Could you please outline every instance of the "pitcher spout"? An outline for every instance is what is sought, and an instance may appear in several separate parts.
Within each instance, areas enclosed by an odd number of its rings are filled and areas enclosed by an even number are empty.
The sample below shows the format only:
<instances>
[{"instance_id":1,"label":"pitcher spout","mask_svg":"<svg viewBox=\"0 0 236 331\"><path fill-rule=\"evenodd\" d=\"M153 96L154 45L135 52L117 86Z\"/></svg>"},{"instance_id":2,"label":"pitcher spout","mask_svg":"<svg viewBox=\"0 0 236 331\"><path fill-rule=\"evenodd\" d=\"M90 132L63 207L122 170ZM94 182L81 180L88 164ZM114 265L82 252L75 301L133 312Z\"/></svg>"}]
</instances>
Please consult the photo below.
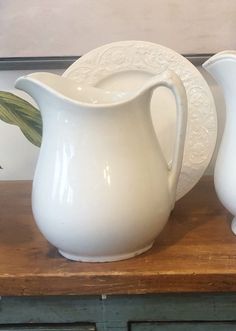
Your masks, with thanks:
<instances>
[{"instance_id":1,"label":"pitcher spout","mask_svg":"<svg viewBox=\"0 0 236 331\"><path fill-rule=\"evenodd\" d=\"M42 109L44 101L48 101L54 97L52 96L57 94L61 94L62 87L60 89L61 81L60 83L61 77L57 75L44 72L35 73L24 76L17 79L15 83L15 87L25 92L31 96L39 106L40 109Z\"/></svg>"}]
</instances>

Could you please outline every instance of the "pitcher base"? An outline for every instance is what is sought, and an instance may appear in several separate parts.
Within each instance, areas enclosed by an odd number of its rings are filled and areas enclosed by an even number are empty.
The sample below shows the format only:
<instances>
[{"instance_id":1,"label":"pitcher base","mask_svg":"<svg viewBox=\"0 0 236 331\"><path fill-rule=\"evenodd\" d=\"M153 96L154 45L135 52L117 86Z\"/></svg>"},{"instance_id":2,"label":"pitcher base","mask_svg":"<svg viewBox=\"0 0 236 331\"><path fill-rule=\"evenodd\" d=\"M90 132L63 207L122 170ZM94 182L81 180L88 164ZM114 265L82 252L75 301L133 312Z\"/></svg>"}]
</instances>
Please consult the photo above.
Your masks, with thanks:
<instances>
[{"instance_id":1,"label":"pitcher base","mask_svg":"<svg viewBox=\"0 0 236 331\"><path fill-rule=\"evenodd\" d=\"M154 241L152 243L145 247L136 251L129 253L122 254L118 255L96 256L83 256L67 253L59 249L60 250L58 250L61 255L70 260L84 262L109 262L123 260L131 258L141 254L145 252L150 249L153 245Z\"/></svg>"}]
</instances>

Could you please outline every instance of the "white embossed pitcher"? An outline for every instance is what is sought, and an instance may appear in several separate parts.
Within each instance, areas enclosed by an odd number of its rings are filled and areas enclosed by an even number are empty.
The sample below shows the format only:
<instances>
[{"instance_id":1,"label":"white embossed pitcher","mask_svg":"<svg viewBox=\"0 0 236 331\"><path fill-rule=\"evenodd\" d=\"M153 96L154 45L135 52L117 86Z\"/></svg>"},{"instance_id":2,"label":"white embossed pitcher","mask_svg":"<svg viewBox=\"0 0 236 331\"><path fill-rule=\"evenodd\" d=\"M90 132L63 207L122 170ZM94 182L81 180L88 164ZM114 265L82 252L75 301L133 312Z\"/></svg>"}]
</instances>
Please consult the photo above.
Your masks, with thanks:
<instances>
[{"instance_id":1,"label":"white embossed pitcher","mask_svg":"<svg viewBox=\"0 0 236 331\"><path fill-rule=\"evenodd\" d=\"M164 74L150 78L142 88L132 93L117 93L91 87L80 87L73 81L63 77L47 73L36 73L20 78L16 81L16 87L27 92L35 99L41 111L43 122L43 133L42 144L33 183L32 204L33 212L37 225L48 241L58 248L59 252L68 259L93 262L112 261L130 258L149 249L167 221L175 202L176 188L182 161L186 127L187 105L185 90L179 78L172 71L166 71ZM163 155L153 128L150 111L150 102L152 93L159 85L171 89L176 99L177 109L177 123L175 148L172 165L168 167Z\"/></svg>"}]
</instances>

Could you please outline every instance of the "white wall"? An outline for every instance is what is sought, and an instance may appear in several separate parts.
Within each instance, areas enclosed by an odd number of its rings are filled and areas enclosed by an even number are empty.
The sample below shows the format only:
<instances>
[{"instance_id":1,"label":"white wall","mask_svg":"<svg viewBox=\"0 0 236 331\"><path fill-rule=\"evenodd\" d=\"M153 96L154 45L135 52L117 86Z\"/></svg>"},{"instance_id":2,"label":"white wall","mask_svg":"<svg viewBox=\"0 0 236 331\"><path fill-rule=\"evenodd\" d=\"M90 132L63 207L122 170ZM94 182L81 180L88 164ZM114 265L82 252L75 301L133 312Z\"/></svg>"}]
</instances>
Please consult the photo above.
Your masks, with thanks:
<instances>
[{"instance_id":1,"label":"white wall","mask_svg":"<svg viewBox=\"0 0 236 331\"><path fill-rule=\"evenodd\" d=\"M183 54L192 53L212 53L225 49L236 49L236 40L235 36L236 26L236 0L230 0L106 0L0 0L0 57L15 56L75 55L81 55L89 50L108 42L122 40L133 39L151 41L170 47Z\"/></svg>"}]
</instances>

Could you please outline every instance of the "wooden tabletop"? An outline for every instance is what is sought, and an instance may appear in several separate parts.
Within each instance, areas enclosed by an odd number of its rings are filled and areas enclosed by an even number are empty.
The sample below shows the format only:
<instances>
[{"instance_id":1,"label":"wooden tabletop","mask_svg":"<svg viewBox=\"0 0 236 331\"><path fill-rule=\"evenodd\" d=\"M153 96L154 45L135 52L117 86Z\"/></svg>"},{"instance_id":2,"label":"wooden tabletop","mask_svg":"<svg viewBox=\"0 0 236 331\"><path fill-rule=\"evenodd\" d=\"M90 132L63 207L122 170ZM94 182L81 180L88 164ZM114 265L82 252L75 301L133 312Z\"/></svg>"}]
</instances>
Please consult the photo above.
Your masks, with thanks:
<instances>
[{"instance_id":1,"label":"wooden tabletop","mask_svg":"<svg viewBox=\"0 0 236 331\"><path fill-rule=\"evenodd\" d=\"M236 238L230 230L230 223L231 217L221 205L215 194L211 177L206 177L189 193L177 203L168 223L164 230L158 238L153 248L144 254L128 260L106 263L86 263L69 261L59 255L56 249L49 244L39 232L35 224L31 211L30 193L31 189L31 182L0 182L0 295L46 295L87 294L134 294L172 292L199 292L236 291Z\"/></svg>"}]
</instances>

